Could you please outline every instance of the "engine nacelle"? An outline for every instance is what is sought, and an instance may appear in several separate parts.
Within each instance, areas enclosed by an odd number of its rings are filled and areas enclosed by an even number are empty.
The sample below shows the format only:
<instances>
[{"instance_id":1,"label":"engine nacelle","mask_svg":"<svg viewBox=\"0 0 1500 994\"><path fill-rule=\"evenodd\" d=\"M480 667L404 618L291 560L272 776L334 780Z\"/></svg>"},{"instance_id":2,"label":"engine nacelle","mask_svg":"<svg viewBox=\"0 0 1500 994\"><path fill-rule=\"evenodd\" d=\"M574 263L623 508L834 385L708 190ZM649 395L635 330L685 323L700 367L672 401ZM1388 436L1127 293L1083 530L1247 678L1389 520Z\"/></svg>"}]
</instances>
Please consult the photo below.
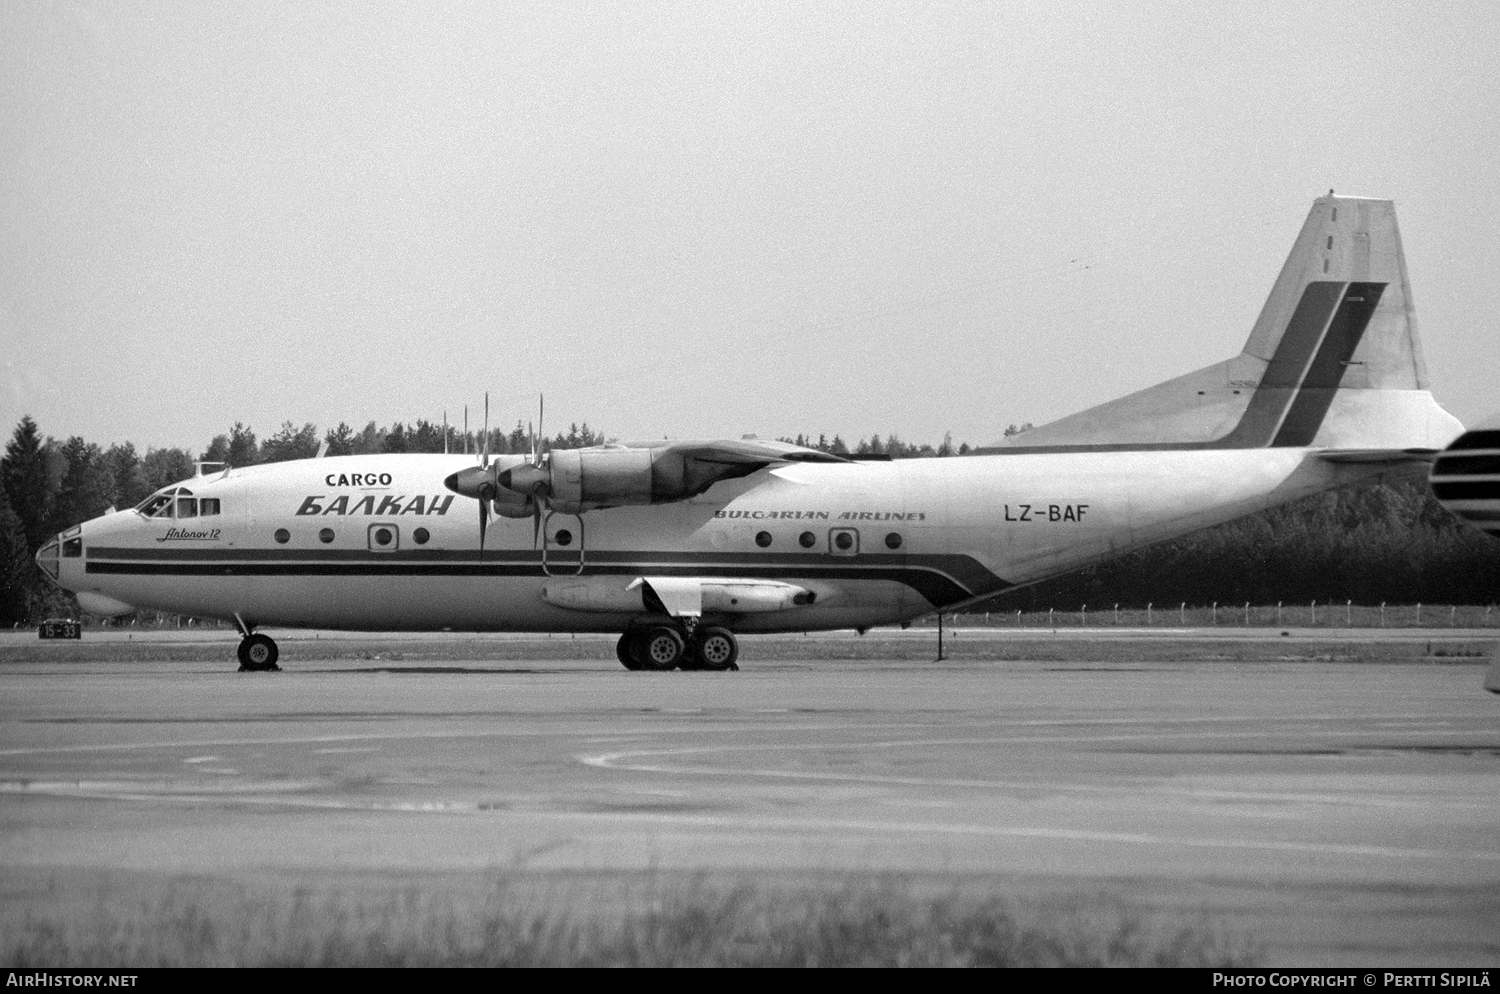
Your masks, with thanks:
<instances>
[{"instance_id":1,"label":"engine nacelle","mask_svg":"<svg viewBox=\"0 0 1500 994\"><path fill-rule=\"evenodd\" d=\"M594 507L664 503L689 499L707 490L714 482L749 475L770 461L748 460L732 462L700 457L693 451L683 451L671 446L657 449L617 447L551 451L546 470L523 467L499 475L501 486L522 494L545 492L555 508L576 513Z\"/></svg>"},{"instance_id":2,"label":"engine nacelle","mask_svg":"<svg viewBox=\"0 0 1500 994\"><path fill-rule=\"evenodd\" d=\"M649 504L658 500L653 483L653 452L648 449L626 448L555 450L550 453L550 494L553 501L563 504L592 505Z\"/></svg>"}]
</instances>

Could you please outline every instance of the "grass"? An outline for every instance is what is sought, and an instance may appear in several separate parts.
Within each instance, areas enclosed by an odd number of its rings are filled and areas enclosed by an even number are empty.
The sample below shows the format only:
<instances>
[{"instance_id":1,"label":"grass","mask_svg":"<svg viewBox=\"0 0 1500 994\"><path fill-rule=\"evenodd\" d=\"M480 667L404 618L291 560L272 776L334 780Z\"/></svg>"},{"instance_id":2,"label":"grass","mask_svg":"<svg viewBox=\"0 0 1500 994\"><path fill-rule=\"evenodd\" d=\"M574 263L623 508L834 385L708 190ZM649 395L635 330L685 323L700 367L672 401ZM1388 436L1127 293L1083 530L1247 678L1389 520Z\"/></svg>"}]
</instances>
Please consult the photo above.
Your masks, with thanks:
<instances>
[{"instance_id":1,"label":"grass","mask_svg":"<svg viewBox=\"0 0 1500 994\"><path fill-rule=\"evenodd\" d=\"M225 881L178 878L159 887L111 884L48 915L29 909L5 930L0 957L6 967L323 966L1254 966L1259 949L1207 921L1172 921L1106 898L1013 900L990 890L932 889L897 876L847 879L826 886L656 876L633 884L543 880L500 873L470 887L421 885L366 888L253 888Z\"/></svg>"}]
</instances>

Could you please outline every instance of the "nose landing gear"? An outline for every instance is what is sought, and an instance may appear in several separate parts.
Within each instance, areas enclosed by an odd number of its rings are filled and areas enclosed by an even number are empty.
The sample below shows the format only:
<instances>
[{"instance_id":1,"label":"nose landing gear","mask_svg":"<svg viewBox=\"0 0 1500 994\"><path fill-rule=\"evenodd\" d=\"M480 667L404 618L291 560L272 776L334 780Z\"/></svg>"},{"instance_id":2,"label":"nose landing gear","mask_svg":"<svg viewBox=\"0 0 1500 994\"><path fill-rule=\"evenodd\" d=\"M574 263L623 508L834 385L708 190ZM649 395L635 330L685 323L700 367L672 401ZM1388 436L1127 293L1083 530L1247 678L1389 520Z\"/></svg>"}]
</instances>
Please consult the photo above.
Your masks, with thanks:
<instances>
[{"instance_id":1,"label":"nose landing gear","mask_svg":"<svg viewBox=\"0 0 1500 994\"><path fill-rule=\"evenodd\" d=\"M621 637L617 645L617 656L627 669L667 671L672 669L725 671L738 669L736 662L738 651L737 640L729 630L715 626L695 626L691 632L686 633L671 625L653 625L629 629Z\"/></svg>"},{"instance_id":2,"label":"nose landing gear","mask_svg":"<svg viewBox=\"0 0 1500 994\"><path fill-rule=\"evenodd\" d=\"M240 671L279 671L277 660L279 656L279 650L274 640L264 634L254 634L251 625L245 622L239 614L235 614L234 619L237 627L243 637L238 647L237 653L240 664Z\"/></svg>"},{"instance_id":3,"label":"nose landing gear","mask_svg":"<svg viewBox=\"0 0 1500 994\"><path fill-rule=\"evenodd\" d=\"M242 640L238 648L238 655L241 671L279 671L277 664L279 653L276 643L266 635L252 634Z\"/></svg>"}]
</instances>

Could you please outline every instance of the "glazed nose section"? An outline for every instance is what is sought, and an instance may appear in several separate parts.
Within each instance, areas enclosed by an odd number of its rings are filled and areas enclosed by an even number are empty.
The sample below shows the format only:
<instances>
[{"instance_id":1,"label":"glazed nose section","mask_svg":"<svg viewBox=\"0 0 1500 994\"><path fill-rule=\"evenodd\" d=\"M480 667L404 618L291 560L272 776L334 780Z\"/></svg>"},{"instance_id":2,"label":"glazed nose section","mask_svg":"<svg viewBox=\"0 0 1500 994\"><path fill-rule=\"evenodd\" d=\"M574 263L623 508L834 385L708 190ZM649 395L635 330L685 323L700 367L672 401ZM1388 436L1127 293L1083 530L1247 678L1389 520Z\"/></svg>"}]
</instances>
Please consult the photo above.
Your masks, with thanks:
<instances>
[{"instance_id":1,"label":"glazed nose section","mask_svg":"<svg viewBox=\"0 0 1500 994\"><path fill-rule=\"evenodd\" d=\"M35 561L44 575L54 584L58 583L60 551L62 540L60 534L43 545L36 554Z\"/></svg>"},{"instance_id":2,"label":"glazed nose section","mask_svg":"<svg viewBox=\"0 0 1500 994\"><path fill-rule=\"evenodd\" d=\"M61 575L64 559L81 559L83 555L83 541L81 535L81 527L76 526L52 538L40 548L35 557L36 563L46 577L53 583L60 586L65 586Z\"/></svg>"}]
</instances>

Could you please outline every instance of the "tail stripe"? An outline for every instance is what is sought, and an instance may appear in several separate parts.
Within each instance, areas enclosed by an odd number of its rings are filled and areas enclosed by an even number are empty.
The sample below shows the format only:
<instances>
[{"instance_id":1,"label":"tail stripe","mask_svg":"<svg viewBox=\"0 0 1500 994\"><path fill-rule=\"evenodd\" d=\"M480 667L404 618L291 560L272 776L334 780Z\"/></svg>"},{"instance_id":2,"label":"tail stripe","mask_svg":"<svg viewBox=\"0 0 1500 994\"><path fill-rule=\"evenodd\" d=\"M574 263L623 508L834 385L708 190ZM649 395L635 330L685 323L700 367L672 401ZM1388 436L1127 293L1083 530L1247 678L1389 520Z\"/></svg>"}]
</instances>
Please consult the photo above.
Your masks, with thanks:
<instances>
[{"instance_id":1,"label":"tail stripe","mask_svg":"<svg viewBox=\"0 0 1500 994\"><path fill-rule=\"evenodd\" d=\"M1385 289L1385 283L1351 283L1348 288L1296 396L1295 400L1272 445L1276 447L1303 447L1311 445L1330 407L1348 366Z\"/></svg>"},{"instance_id":2,"label":"tail stripe","mask_svg":"<svg viewBox=\"0 0 1500 994\"><path fill-rule=\"evenodd\" d=\"M1308 284L1240 421L1229 434L1218 440L1192 445L1197 448L1224 448L1261 447L1270 444L1286 412L1294 391L1301 384L1345 287L1345 283L1333 281L1315 281Z\"/></svg>"}]
</instances>

